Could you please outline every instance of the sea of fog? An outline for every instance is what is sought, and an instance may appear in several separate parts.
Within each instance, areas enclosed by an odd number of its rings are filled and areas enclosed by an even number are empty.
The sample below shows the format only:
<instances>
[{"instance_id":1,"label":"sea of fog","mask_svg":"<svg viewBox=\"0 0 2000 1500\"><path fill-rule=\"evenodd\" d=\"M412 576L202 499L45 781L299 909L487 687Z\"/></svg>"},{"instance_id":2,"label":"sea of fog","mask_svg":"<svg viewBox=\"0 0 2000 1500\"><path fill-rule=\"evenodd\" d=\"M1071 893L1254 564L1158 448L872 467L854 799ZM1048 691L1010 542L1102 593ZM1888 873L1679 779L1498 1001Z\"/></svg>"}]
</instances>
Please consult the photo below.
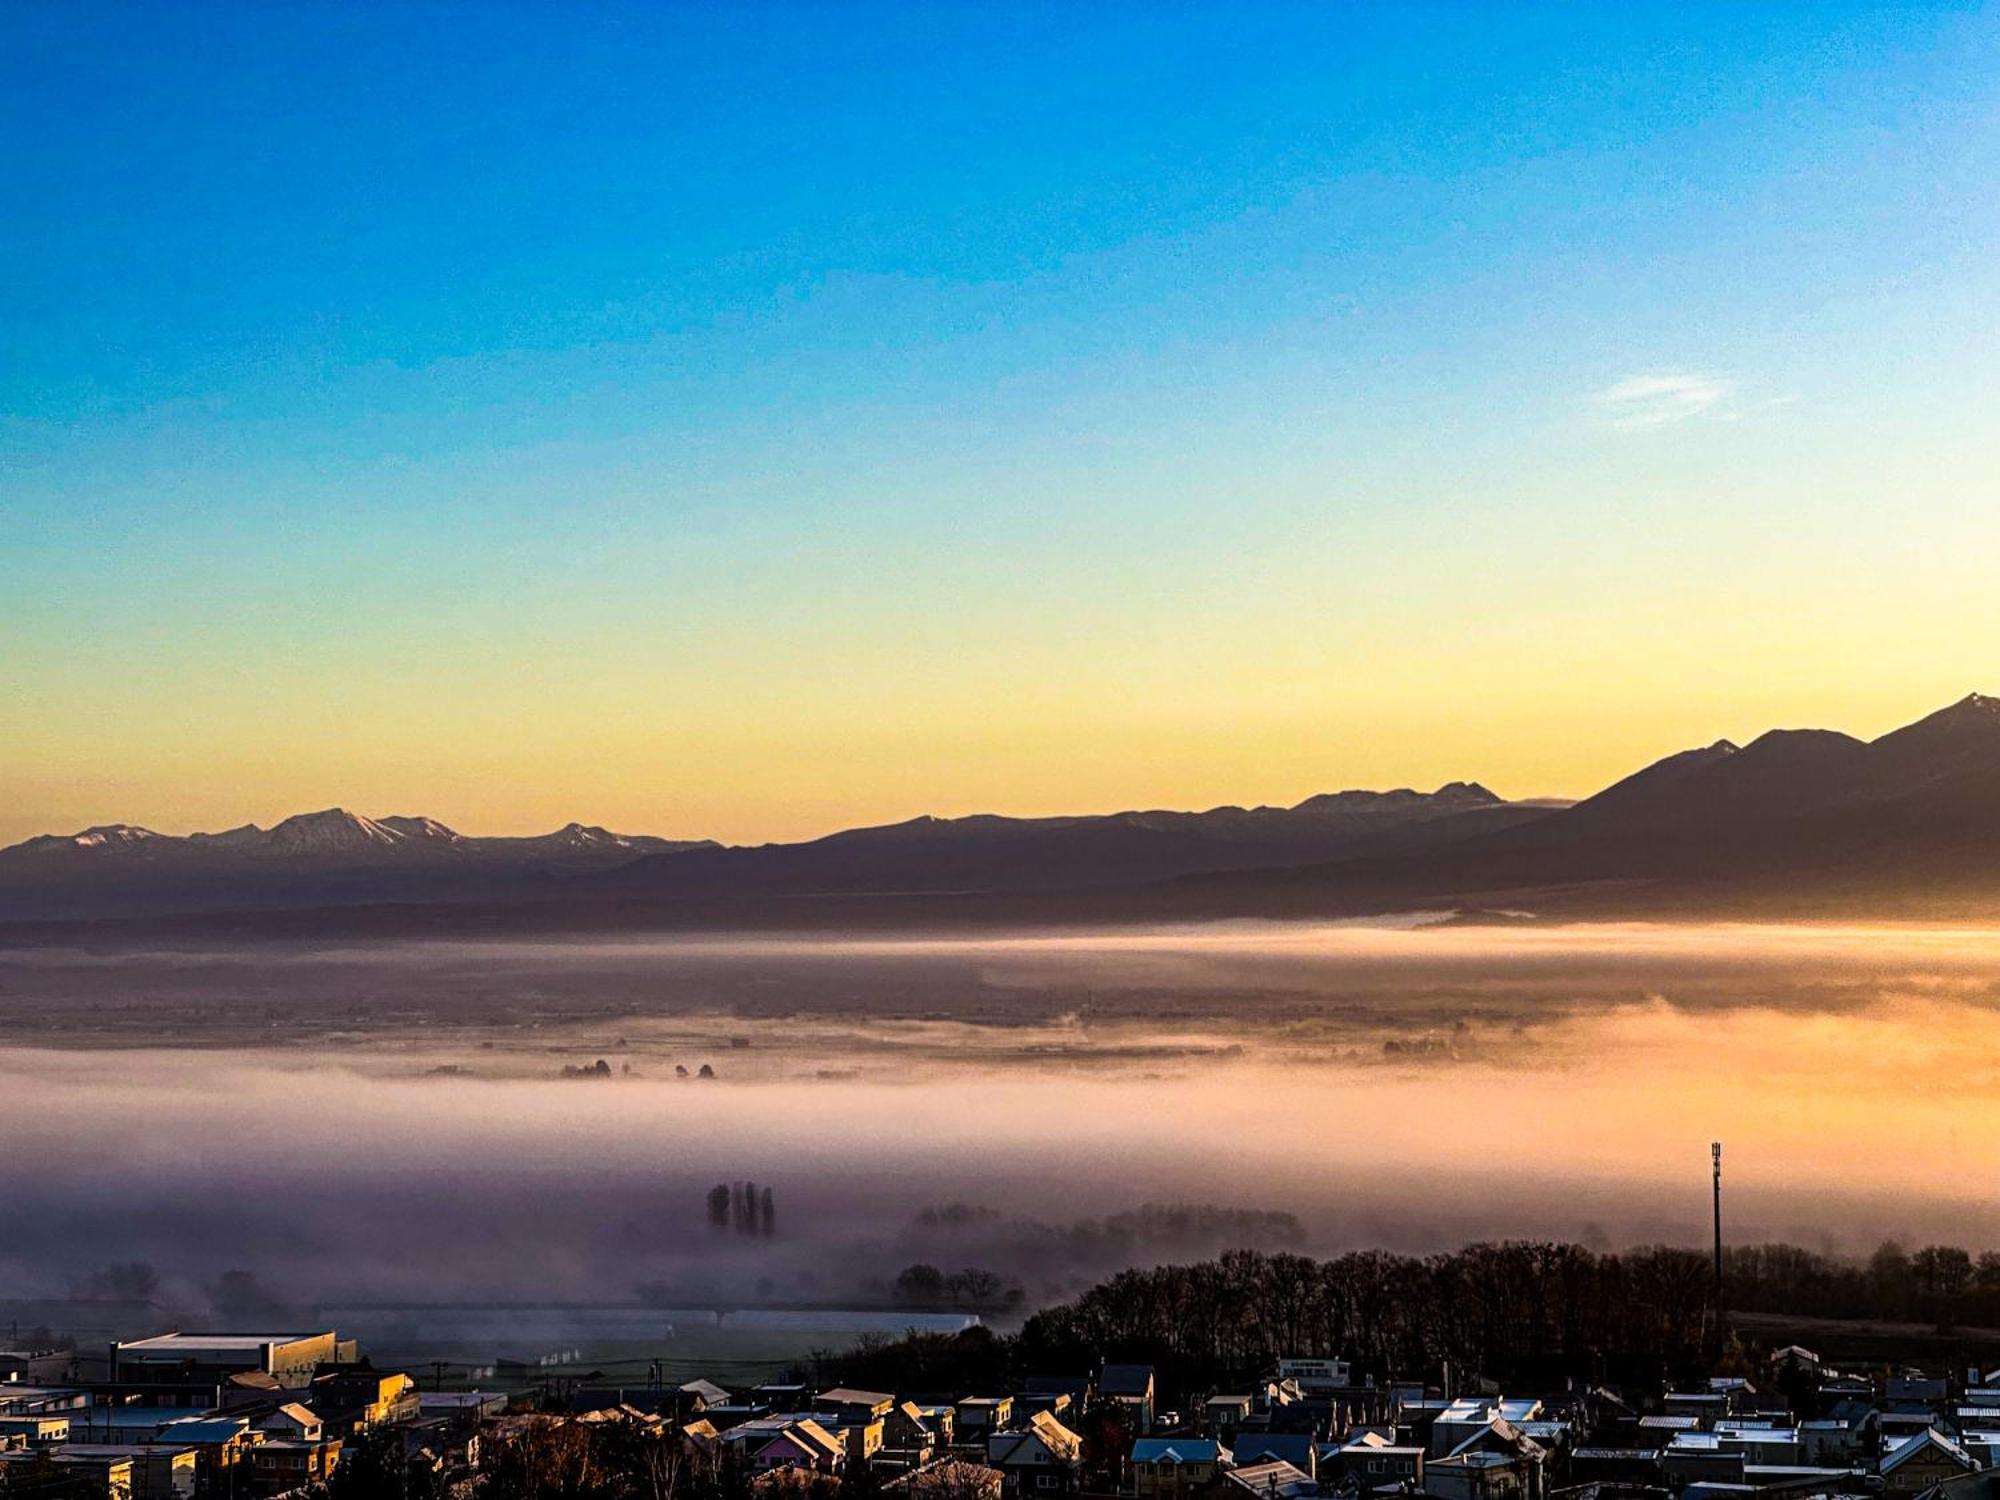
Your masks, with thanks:
<instances>
[{"instance_id":1,"label":"sea of fog","mask_svg":"<svg viewBox=\"0 0 2000 1500\"><path fill-rule=\"evenodd\" d=\"M875 1306L907 1263L990 1269L1032 1307L1126 1263L1202 1256L1240 1240L1323 1253L1363 1245L1422 1251L1495 1236L1571 1237L1599 1246L1706 1239L1709 1141L1725 1141L1729 1235L1860 1252L1884 1238L2000 1245L1999 932L1910 927L1471 927L1389 924L834 942L790 940L0 951L0 1287L19 1300L130 1290L137 1262L158 1304L241 1314L245 1297L287 1307L498 1300L663 1306ZM772 1192L770 1234L710 1224L709 1189L746 1180Z\"/></svg>"}]
</instances>

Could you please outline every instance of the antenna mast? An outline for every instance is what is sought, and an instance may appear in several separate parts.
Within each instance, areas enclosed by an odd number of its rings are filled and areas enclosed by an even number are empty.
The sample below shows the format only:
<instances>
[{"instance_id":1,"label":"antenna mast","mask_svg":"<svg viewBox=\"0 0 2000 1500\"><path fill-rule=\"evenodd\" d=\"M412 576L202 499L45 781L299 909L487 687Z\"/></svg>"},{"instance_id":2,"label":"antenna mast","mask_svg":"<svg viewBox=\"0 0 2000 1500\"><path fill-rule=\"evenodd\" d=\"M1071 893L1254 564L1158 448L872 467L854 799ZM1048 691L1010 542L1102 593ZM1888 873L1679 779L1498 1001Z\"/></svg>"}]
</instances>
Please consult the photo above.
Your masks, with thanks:
<instances>
[{"instance_id":1,"label":"antenna mast","mask_svg":"<svg viewBox=\"0 0 2000 1500\"><path fill-rule=\"evenodd\" d=\"M1723 1301L1724 1281L1721 1203L1722 1144L1718 1141L1712 1143L1713 1251L1714 1302L1717 1346L1721 1348L1723 1341Z\"/></svg>"}]
</instances>

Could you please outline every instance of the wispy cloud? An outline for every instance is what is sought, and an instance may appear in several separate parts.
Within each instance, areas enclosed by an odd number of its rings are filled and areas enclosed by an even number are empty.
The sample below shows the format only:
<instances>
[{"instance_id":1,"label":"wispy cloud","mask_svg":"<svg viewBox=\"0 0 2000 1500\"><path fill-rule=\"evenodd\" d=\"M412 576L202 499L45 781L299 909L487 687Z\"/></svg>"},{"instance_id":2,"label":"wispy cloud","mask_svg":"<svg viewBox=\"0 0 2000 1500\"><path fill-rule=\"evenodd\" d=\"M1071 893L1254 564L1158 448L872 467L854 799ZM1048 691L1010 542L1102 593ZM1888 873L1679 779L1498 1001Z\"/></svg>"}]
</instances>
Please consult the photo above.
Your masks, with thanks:
<instances>
[{"instance_id":1,"label":"wispy cloud","mask_svg":"<svg viewBox=\"0 0 2000 1500\"><path fill-rule=\"evenodd\" d=\"M1719 421L1733 417L1729 405L1737 390L1735 382L1725 377L1689 372L1662 372L1630 376L1595 394L1593 401L1615 427L1632 430L1657 428L1701 417Z\"/></svg>"}]
</instances>

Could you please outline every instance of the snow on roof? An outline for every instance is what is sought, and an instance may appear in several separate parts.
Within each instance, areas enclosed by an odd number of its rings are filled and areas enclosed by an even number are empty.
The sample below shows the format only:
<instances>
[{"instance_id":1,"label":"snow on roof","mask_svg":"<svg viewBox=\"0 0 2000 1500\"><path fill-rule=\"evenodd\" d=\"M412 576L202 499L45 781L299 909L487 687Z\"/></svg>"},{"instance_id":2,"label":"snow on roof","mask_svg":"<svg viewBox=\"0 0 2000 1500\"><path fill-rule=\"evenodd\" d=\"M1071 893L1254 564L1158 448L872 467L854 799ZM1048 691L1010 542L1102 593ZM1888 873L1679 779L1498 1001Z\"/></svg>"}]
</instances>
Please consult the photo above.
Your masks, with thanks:
<instances>
[{"instance_id":1,"label":"snow on roof","mask_svg":"<svg viewBox=\"0 0 2000 1500\"><path fill-rule=\"evenodd\" d=\"M1899 1443L1897 1447L1884 1457L1880 1465L1880 1472L1887 1474L1927 1448L1933 1448L1944 1453L1957 1463L1968 1469L1978 1467L1961 1446L1934 1428L1928 1427Z\"/></svg>"},{"instance_id":2,"label":"snow on roof","mask_svg":"<svg viewBox=\"0 0 2000 1500\"><path fill-rule=\"evenodd\" d=\"M304 1340L332 1336L329 1330L315 1332L283 1332L252 1334L197 1333L175 1332L122 1343L117 1346L120 1352L141 1351L145 1352L186 1353L209 1351L249 1352L260 1350L267 1345L292 1343Z\"/></svg>"}]
</instances>

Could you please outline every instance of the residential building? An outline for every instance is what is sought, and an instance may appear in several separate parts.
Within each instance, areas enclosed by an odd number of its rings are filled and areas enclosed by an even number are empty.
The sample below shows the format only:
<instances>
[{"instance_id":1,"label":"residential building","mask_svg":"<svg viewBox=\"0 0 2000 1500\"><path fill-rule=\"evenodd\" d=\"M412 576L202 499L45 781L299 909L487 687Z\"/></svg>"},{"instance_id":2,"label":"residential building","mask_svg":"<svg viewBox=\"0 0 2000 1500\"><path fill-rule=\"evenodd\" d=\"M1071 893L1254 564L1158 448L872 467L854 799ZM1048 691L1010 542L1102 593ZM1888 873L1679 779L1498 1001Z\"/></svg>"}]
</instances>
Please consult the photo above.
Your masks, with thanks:
<instances>
[{"instance_id":1,"label":"residential building","mask_svg":"<svg viewBox=\"0 0 2000 1500\"><path fill-rule=\"evenodd\" d=\"M1181 1437L1136 1439L1129 1457L1131 1491L1142 1500L1187 1500L1208 1490L1230 1462L1230 1452L1214 1439Z\"/></svg>"},{"instance_id":2,"label":"residential building","mask_svg":"<svg viewBox=\"0 0 2000 1500\"><path fill-rule=\"evenodd\" d=\"M1322 1464L1319 1471L1330 1485L1351 1479L1363 1491L1407 1483L1420 1490L1423 1484L1426 1453L1422 1446L1399 1444L1377 1432L1364 1432L1333 1448L1330 1463Z\"/></svg>"},{"instance_id":3,"label":"residential building","mask_svg":"<svg viewBox=\"0 0 2000 1500\"><path fill-rule=\"evenodd\" d=\"M1102 1397L1116 1402L1128 1412L1135 1436L1150 1434L1154 1423L1156 1395L1155 1371L1147 1365L1108 1364L1103 1367L1097 1386L1098 1392Z\"/></svg>"},{"instance_id":4,"label":"residential building","mask_svg":"<svg viewBox=\"0 0 2000 1500\"><path fill-rule=\"evenodd\" d=\"M327 1482L337 1464L343 1446L340 1438L323 1438L318 1441L279 1439L256 1445L248 1451L248 1468L253 1487L261 1495L276 1495L310 1484Z\"/></svg>"},{"instance_id":5,"label":"residential building","mask_svg":"<svg viewBox=\"0 0 2000 1500\"><path fill-rule=\"evenodd\" d=\"M1279 1359L1277 1370L1279 1379L1291 1381L1305 1394L1326 1394L1351 1385L1351 1366L1347 1360L1336 1358L1292 1358Z\"/></svg>"},{"instance_id":6,"label":"residential building","mask_svg":"<svg viewBox=\"0 0 2000 1500\"><path fill-rule=\"evenodd\" d=\"M751 1466L758 1474L788 1468L830 1474L839 1472L845 1462L846 1448L841 1440L812 1418L793 1419L754 1452Z\"/></svg>"},{"instance_id":7,"label":"residential building","mask_svg":"<svg viewBox=\"0 0 2000 1500\"><path fill-rule=\"evenodd\" d=\"M987 1463L1004 1474L1008 1493L1019 1496L1046 1496L1071 1494L1077 1489L1082 1465L1082 1445L1080 1437L1047 1412L1037 1412L1018 1428L992 1434L987 1440Z\"/></svg>"},{"instance_id":8,"label":"residential building","mask_svg":"<svg viewBox=\"0 0 2000 1500\"><path fill-rule=\"evenodd\" d=\"M1014 1398L1010 1396L994 1397L970 1397L957 1402L955 1410L956 1441L966 1446L983 1445L990 1436L1012 1427L1014 1419Z\"/></svg>"},{"instance_id":9,"label":"residential building","mask_svg":"<svg viewBox=\"0 0 2000 1500\"><path fill-rule=\"evenodd\" d=\"M1231 1500L1311 1500L1320 1493L1318 1484L1311 1476L1282 1460L1228 1469L1223 1475L1224 1493Z\"/></svg>"},{"instance_id":10,"label":"residential building","mask_svg":"<svg viewBox=\"0 0 2000 1500\"><path fill-rule=\"evenodd\" d=\"M1911 1496L1923 1493L1946 1480L1975 1471L1979 1466L1961 1444L1934 1428L1928 1428L1907 1438L1883 1457L1879 1469L1884 1493L1889 1496Z\"/></svg>"}]
</instances>

